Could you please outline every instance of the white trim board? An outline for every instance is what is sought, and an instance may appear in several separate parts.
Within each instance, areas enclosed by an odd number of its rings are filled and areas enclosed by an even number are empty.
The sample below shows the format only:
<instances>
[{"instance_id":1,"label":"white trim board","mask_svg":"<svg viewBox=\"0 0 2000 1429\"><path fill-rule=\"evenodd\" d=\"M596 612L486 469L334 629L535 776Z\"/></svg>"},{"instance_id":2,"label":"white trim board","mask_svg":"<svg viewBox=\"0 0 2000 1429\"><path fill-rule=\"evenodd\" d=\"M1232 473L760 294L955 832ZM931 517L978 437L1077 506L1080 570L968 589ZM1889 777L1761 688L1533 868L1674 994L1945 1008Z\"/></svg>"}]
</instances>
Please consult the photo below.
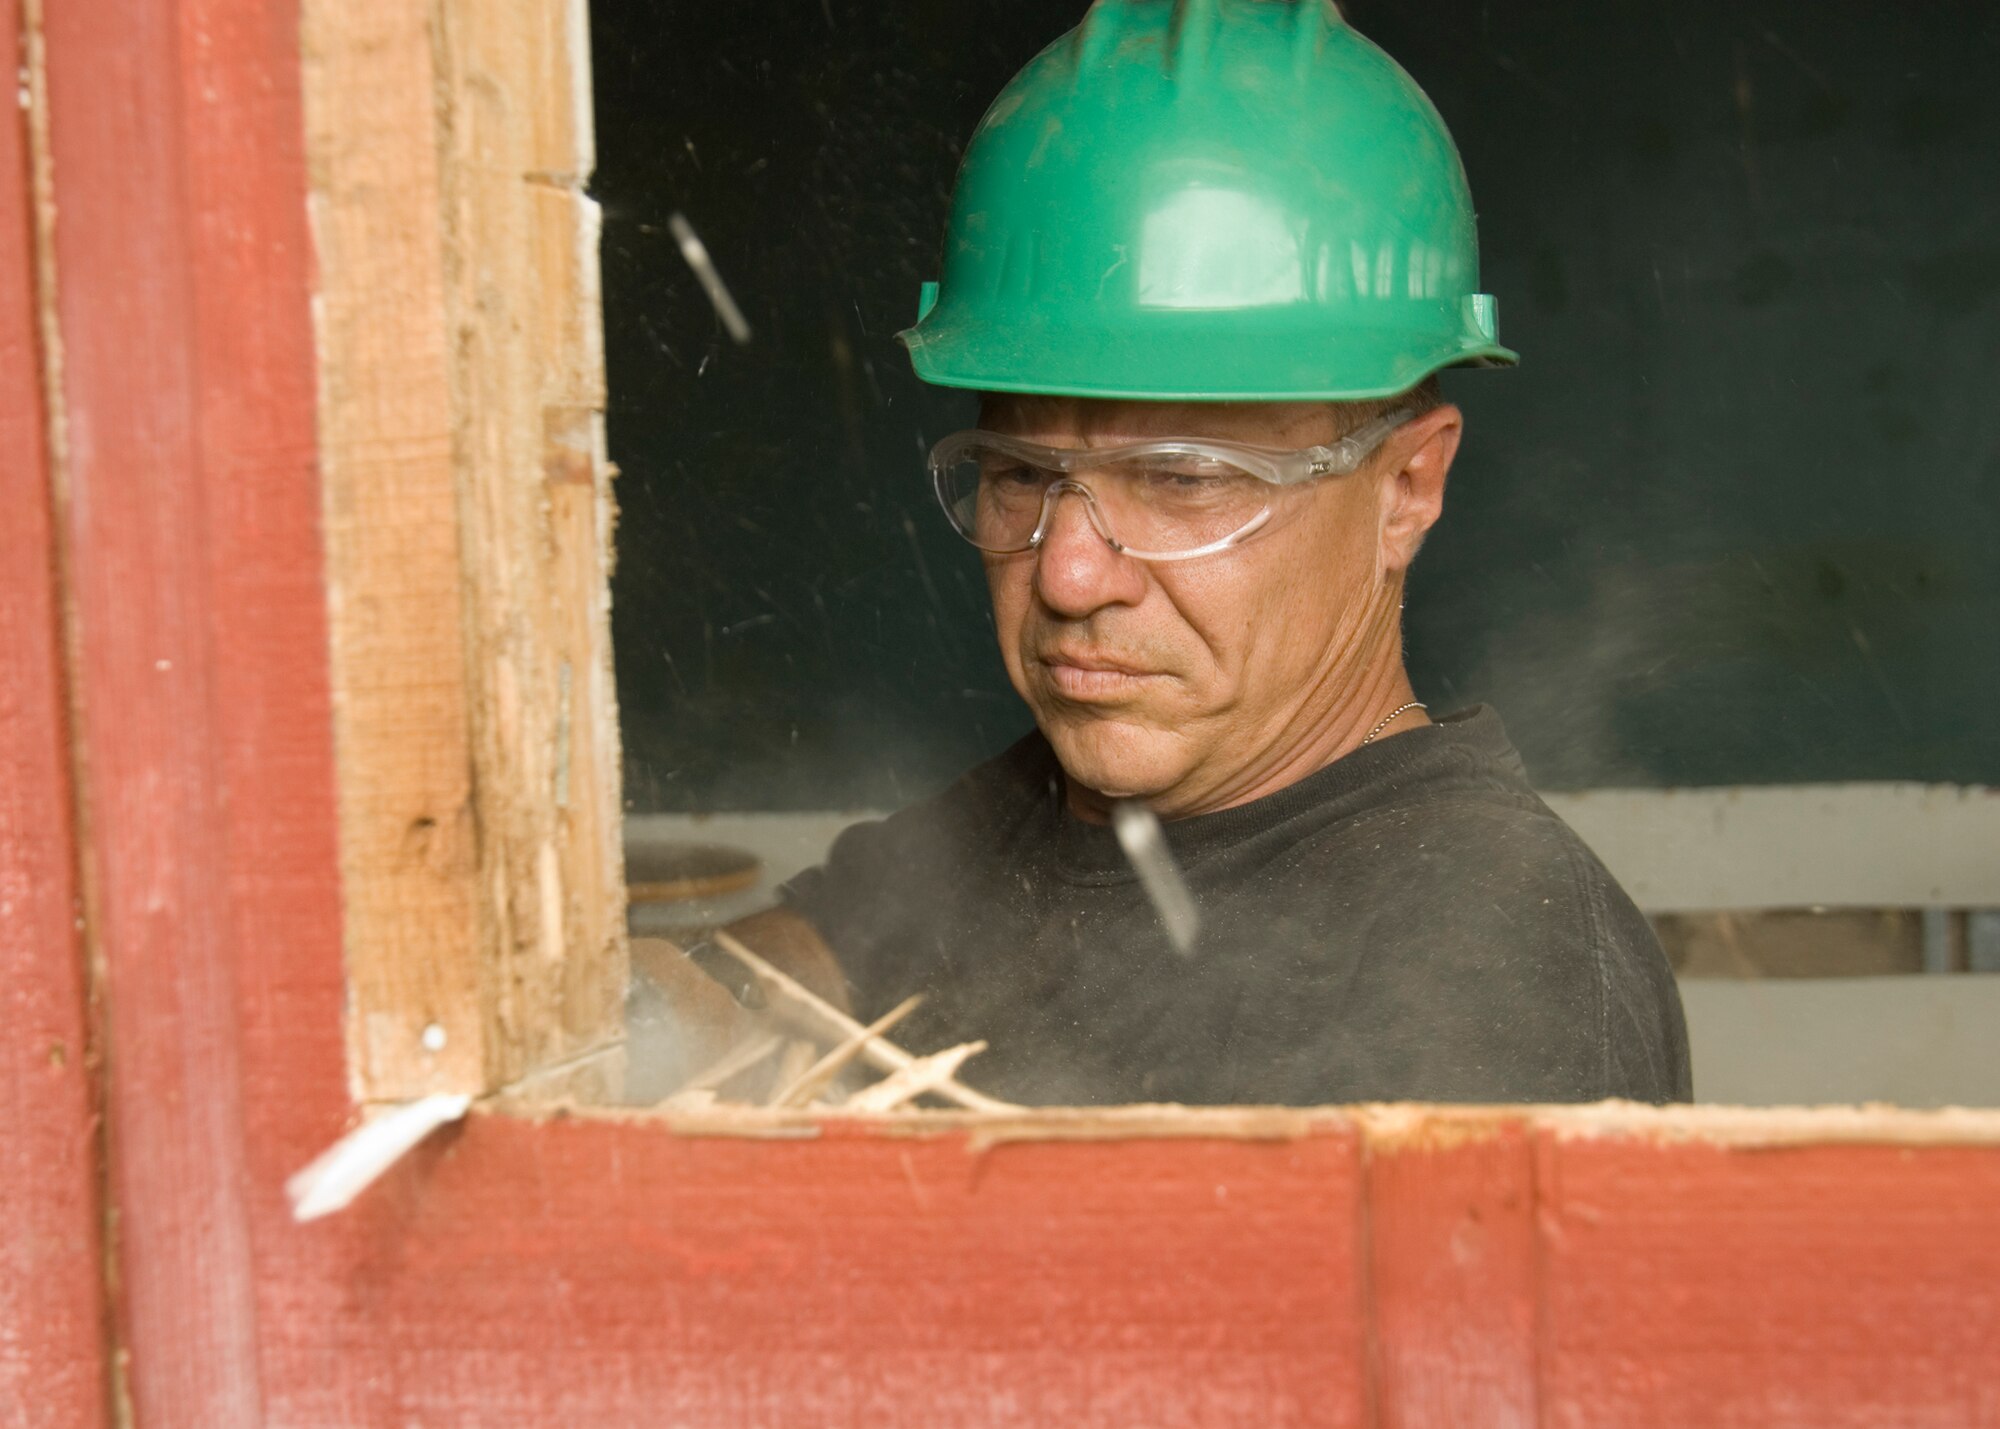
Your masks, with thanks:
<instances>
[{"instance_id":1,"label":"white trim board","mask_svg":"<svg viewBox=\"0 0 2000 1429\"><path fill-rule=\"evenodd\" d=\"M1688 1026L1696 1101L1756 1106L1883 1102L1907 1107L2000 1106L2000 1058L1994 1055L1991 1030L2000 1020L2000 974L1940 977L1883 976L1854 978L1688 979L1679 983Z\"/></svg>"},{"instance_id":2,"label":"white trim board","mask_svg":"<svg viewBox=\"0 0 2000 1429\"><path fill-rule=\"evenodd\" d=\"M1549 804L1590 844L1642 908L1654 913L1788 907L1924 907L2000 908L2000 789L1905 783L1860 783L1661 790L1598 790L1545 796ZM841 828L880 813L813 812L627 815L625 837L630 848L673 839L719 842L747 847L765 860L766 876L749 899L767 903L776 884L820 860Z\"/></svg>"},{"instance_id":3,"label":"white trim board","mask_svg":"<svg viewBox=\"0 0 2000 1429\"><path fill-rule=\"evenodd\" d=\"M2000 907L2000 789L1907 783L1858 783L1665 790L1601 790L1545 796L1550 805L1590 844L1641 907L1651 912L1800 907Z\"/></svg>"}]
</instances>

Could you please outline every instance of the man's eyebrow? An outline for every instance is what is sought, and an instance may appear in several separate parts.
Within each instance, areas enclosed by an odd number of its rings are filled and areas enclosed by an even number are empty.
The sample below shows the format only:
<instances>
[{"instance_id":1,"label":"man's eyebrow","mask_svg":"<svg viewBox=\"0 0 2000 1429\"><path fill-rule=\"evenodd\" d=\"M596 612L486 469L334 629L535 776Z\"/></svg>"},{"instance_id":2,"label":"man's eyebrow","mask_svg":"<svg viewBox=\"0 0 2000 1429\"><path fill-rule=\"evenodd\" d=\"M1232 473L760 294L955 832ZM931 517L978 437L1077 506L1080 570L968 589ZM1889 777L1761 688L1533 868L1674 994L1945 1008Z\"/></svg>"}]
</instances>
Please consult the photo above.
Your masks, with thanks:
<instances>
[{"instance_id":1,"label":"man's eyebrow","mask_svg":"<svg viewBox=\"0 0 2000 1429\"><path fill-rule=\"evenodd\" d=\"M978 411L980 425L984 427L997 427L1008 422L1010 417L1015 425L1031 423L1043 415L1053 415L1059 403L1044 396L1029 394L986 393L981 395Z\"/></svg>"}]
</instances>

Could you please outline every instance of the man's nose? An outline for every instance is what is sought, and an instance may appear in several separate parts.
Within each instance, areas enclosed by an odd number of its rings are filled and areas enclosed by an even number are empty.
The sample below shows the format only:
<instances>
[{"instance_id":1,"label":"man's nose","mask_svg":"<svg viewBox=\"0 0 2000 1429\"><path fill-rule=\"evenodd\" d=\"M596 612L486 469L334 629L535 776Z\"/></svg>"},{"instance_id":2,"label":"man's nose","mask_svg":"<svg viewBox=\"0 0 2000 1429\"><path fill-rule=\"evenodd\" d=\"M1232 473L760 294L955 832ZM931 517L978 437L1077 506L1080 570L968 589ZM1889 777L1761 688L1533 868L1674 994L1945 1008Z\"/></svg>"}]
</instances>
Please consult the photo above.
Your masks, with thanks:
<instances>
[{"instance_id":1,"label":"man's nose","mask_svg":"<svg viewBox=\"0 0 2000 1429\"><path fill-rule=\"evenodd\" d=\"M1079 619L1108 604L1135 604L1143 594L1144 580L1140 562L1114 548L1093 522L1092 499L1083 489L1063 482L1048 495L1053 507L1036 555L1035 586L1040 599L1057 615Z\"/></svg>"}]
</instances>

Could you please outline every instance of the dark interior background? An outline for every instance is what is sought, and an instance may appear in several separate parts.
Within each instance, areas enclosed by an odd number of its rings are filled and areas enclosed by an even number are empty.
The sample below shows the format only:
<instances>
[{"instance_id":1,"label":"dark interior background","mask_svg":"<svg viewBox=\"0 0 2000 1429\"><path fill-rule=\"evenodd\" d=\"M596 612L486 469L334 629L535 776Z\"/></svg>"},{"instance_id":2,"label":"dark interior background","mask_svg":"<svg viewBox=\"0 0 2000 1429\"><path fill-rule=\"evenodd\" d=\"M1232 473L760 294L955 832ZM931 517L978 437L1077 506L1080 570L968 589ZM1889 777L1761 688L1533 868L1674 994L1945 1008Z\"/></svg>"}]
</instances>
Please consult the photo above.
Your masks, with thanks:
<instances>
[{"instance_id":1,"label":"dark interior background","mask_svg":"<svg viewBox=\"0 0 2000 1429\"><path fill-rule=\"evenodd\" d=\"M2000 9L1977 3L1603 3L1352 0L1345 12L1425 86L1456 133L1479 205L1486 281L1521 369L1446 375L1470 425L1443 519L1414 574L1408 641L1417 690L1437 708L1494 702L1545 788L1899 779L1999 783L2000 410L1988 395L2000 357ZM611 451L623 474L613 617L630 803L641 811L886 807L920 796L1029 727L994 654L977 562L932 509L921 466L927 443L971 420L968 398L917 384L896 341L935 262L962 140L1011 73L1082 14L1081 0L593 0ZM755 331L745 347L730 341L666 227L677 210L697 228Z\"/></svg>"}]
</instances>

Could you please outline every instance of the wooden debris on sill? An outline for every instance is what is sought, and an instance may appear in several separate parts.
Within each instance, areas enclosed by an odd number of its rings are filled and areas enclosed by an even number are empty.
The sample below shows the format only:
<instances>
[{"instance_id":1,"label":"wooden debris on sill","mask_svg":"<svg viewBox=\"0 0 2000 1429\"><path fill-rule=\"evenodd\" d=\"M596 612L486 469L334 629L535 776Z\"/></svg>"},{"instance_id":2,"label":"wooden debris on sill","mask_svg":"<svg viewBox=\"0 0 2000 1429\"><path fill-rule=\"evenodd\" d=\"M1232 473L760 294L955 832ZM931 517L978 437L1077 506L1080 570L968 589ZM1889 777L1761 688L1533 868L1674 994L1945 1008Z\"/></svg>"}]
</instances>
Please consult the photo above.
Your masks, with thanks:
<instances>
[{"instance_id":1,"label":"wooden debris on sill","mask_svg":"<svg viewBox=\"0 0 2000 1429\"><path fill-rule=\"evenodd\" d=\"M824 1092L870 1041L884 1033L921 1005L924 997L919 994L912 996L857 1034L844 1040L797 1078L781 1086L768 1102L770 1106L787 1108L808 1106Z\"/></svg>"},{"instance_id":2,"label":"wooden debris on sill","mask_svg":"<svg viewBox=\"0 0 2000 1429\"><path fill-rule=\"evenodd\" d=\"M989 1044L978 1040L919 1057L889 1041L885 1034L921 1006L922 995L912 996L866 1027L762 959L727 932L716 932L715 942L744 965L757 980L777 1029L761 1032L734 1046L656 1105L668 1111L700 1112L727 1105L722 1089L778 1055L765 1105L772 1109L834 1108L869 1114L889 1113L930 1094L975 1111L1020 1112L1024 1108L983 1095L955 1080L960 1068ZM473 1103L517 1092L532 1082L622 1050L622 1042L597 1048L477 1098L463 1094L438 1094L366 1112L363 1121L285 1183L295 1221L304 1222L342 1210L437 1129L465 1118ZM868 1062L887 1075L841 1100L827 1099L838 1078L858 1062ZM814 1056L821 1043L830 1044L825 1054Z\"/></svg>"},{"instance_id":3,"label":"wooden debris on sill","mask_svg":"<svg viewBox=\"0 0 2000 1429\"><path fill-rule=\"evenodd\" d=\"M777 1110L838 1109L870 1114L889 1112L931 1094L964 1109L1014 1111L1021 1109L986 1096L958 1082L957 1073L966 1061L988 1046L983 1040L916 1057L888 1039L887 1032L921 1006L922 995L912 996L866 1027L776 968L725 931L717 931L713 943L749 971L763 997L764 1012L774 1030L749 1039L658 1104L663 1110L704 1111L735 1104ZM729 1084L762 1064L787 1032L791 1039L776 1074L761 1089ZM835 1084L861 1062L887 1073L878 1081L840 1098ZM813 1049L831 1044L815 1061Z\"/></svg>"},{"instance_id":4,"label":"wooden debris on sill","mask_svg":"<svg viewBox=\"0 0 2000 1429\"><path fill-rule=\"evenodd\" d=\"M915 1060L908 1066L874 1084L855 1093L842 1104L843 1109L861 1112L885 1112L894 1110L921 1095L937 1089L940 1084L949 1079L968 1058L987 1048L985 1041L975 1041L950 1048Z\"/></svg>"},{"instance_id":5,"label":"wooden debris on sill","mask_svg":"<svg viewBox=\"0 0 2000 1429\"><path fill-rule=\"evenodd\" d=\"M795 1033L833 1046L858 1038L860 1045L854 1057L892 1076L923 1060L869 1029L763 959L727 932L719 929L713 935L714 944L741 962L757 981L771 1016ZM1017 1112L1024 1108L980 1093L955 1079L955 1066L924 1090L967 1110Z\"/></svg>"}]
</instances>

